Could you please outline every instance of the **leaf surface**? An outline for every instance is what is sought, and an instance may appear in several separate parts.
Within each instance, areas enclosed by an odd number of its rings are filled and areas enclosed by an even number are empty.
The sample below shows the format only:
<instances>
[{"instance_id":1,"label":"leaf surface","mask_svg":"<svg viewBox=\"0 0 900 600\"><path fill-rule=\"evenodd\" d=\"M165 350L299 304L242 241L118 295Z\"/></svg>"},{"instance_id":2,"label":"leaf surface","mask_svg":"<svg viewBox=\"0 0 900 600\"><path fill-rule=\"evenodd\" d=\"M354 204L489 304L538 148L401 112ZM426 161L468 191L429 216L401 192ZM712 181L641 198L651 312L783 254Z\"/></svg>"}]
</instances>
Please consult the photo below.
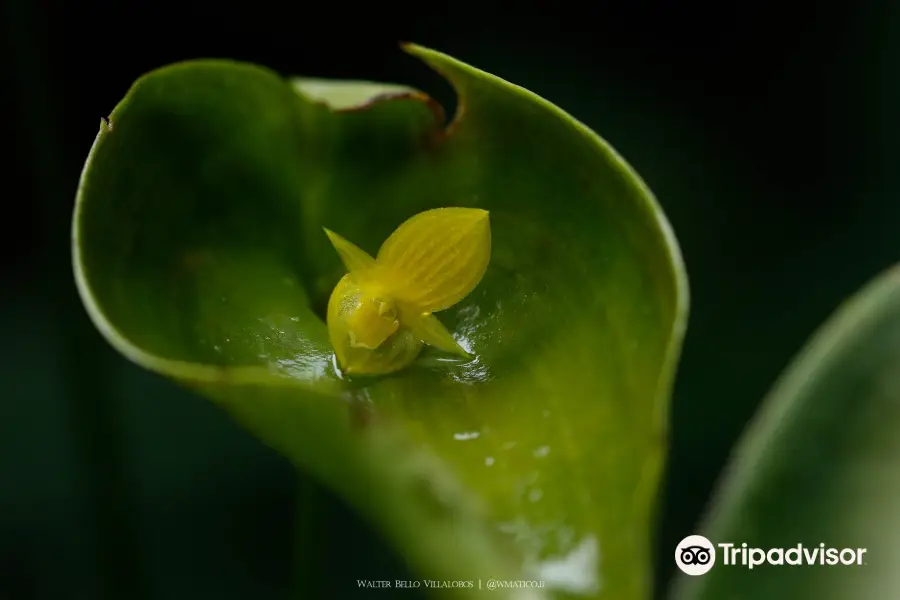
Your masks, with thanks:
<instances>
[{"instance_id":1,"label":"leaf surface","mask_svg":"<svg viewBox=\"0 0 900 600\"><path fill-rule=\"evenodd\" d=\"M366 83L284 78L257 66L225 61L195 61L170 65L140 78L101 128L82 175L73 225L74 271L85 306L105 338L129 359L215 400L260 438L336 490L375 525L424 579L472 580L475 587L448 590L458 598L478 596L478 580L538 579L545 587L495 590L496 598L585 597L639 599L649 594L651 522L665 446L668 397L687 320L687 284L677 244L655 199L633 170L597 135L552 104L514 85L432 50L410 45L407 50L449 79L459 95L460 111L448 127L437 104L415 89ZM402 222L420 211L448 205L489 209L493 253L477 289L438 317L471 359L424 351L412 366L389 377L347 379L336 372L324 319L329 294L346 270L322 228L336 232L372 256Z\"/></svg>"}]
</instances>

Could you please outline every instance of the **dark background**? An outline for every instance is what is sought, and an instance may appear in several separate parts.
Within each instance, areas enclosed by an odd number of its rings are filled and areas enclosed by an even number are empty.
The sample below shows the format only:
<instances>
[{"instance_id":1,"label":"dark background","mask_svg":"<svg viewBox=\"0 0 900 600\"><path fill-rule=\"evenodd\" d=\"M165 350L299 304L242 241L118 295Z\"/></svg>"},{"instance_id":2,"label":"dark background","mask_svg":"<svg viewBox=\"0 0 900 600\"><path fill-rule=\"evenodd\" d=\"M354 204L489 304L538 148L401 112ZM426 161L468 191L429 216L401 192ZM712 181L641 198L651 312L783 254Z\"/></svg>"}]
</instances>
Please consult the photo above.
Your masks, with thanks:
<instances>
[{"instance_id":1,"label":"dark background","mask_svg":"<svg viewBox=\"0 0 900 600\"><path fill-rule=\"evenodd\" d=\"M565 109L609 140L645 178L666 210L682 246L692 286L691 320L673 401L672 448L658 531L658 580L661 587L672 573L671 549L693 529L732 444L772 382L816 327L847 297L898 257L898 86L900 10L883 1L716 3L640 0L567 7L560 2L469 6L420 3L401 10L380 4L363 5L248 2L240 8L226 4L124 2L114 5L43 0L5 0L4 107L6 158L2 186L0 330L3 336L0 385L0 600L77 599L285 598L292 579L296 479L289 465L209 404L130 364L106 346L81 309L72 280L68 235L77 179L102 117L108 114L138 76L166 63L189 58L225 57L257 62L286 74L393 81L425 89L452 109L453 93L436 75L398 49L397 41L409 40L434 48L535 91ZM356 578L405 577L401 564L349 511L324 494L305 587L310 598L368 597L356 589Z\"/></svg>"}]
</instances>

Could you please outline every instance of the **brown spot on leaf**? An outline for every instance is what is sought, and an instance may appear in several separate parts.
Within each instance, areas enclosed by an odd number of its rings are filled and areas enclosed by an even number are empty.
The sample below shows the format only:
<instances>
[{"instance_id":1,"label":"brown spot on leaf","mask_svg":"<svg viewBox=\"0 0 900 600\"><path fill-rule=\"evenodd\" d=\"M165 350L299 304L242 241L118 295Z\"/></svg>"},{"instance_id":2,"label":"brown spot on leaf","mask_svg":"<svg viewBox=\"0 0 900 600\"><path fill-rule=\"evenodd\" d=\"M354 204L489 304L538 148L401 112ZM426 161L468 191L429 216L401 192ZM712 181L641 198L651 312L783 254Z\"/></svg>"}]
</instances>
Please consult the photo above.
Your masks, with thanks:
<instances>
[{"instance_id":1,"label":"brown spot on leaf","mask_svg":"<svg viewBox=\"0 0 900 600\"><path fill-rule=\"evenodd\" d=\"M210 264L213 260L212 252L208 250L190 250L185 252L182 258L183 267L188 271L195 271Z\"/></svg>"},{"instance_id":2,"label":"brown spot on leaf","mask_svg":"<svg viewBox=\"0 0 900 600\"><path fill-rule=\"evenodd\" d=\"M373 407L368 403L354 398L350 400L349 409L349 415L351 426L358 430L365 429L370 426L374 417Z\"/></svg>"},{"instance_id":3,"label":"brown spot on leaf","mask_svg":"<svg viewBox=\"0 0 900 600\"><path fill-rule=\"evenodd\" d=\"M353 107L338 109L334 112L343 113L348 113L357 112L369 109L378 104L387 101L410 100L422 102L432 112L435 122L438 126L443 126L445 122L446 118L445 112L442 106L435 100L424 92L388 92L371 97L365 102Z\"/></svg>"}]
</instances>

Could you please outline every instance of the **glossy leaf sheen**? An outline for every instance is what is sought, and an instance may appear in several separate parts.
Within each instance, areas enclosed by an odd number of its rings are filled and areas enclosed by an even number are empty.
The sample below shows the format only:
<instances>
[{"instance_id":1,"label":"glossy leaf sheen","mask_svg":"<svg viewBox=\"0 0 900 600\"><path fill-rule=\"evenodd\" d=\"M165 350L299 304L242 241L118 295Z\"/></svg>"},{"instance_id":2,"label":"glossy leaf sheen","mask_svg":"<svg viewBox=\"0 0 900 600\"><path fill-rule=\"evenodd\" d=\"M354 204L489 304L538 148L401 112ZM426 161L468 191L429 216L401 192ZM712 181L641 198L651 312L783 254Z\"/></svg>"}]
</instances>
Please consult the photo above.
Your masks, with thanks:
<instances>
[{"instance_id":1,"label":"glossy leaf sheen","mask_svg":"<svg viewBox=\"0 0 900 600\"><path fill-rule=\"evenodd\" d=\"M719 549L713 569L703 577L681 578L671 597L678 600L754 600L768 598L831 600L871 600L900 597L900 536L896 535L900 524L900 470L896 467L900 461L900 268L895 268L875 280L853 298L818 332L774 389L740 443L702 532L712 543L728 542L766 549L803 546L812 551L824 543L826 548L866 548L862 566L802 566L722 567L722 555Z\"/></svg>"},{"instance_id":2,"label":"glossy leaf sheen","mask_svg":"<svg viewBox=\"0 0 900 600\"><path fill-rule=\"evenodd\" d=\"M457 120L445 130L440 109L422 93L396 86L285 79L263 68L226 61L186 62L142 76L101 128L82 175L73 226L75 274L85 306L98 329L125 356L218 402L256 435L343 495L382 532L423 578L470 580L535 578L546 580L546 589L496 589L494 598L580 597L645 599L649 589L652 509L663 459L668 396L685 326L688 291L677 245L649 190L616 153L586 127L532 93L431 50L411 45L407 50L444 74L457 89L461 110ZM409 216L442 205L489 209L493 252L484 276L474 291L439 317L473 358L464 361L425 351L411 367L393 376L343 380L336 372L324 318L329 295L347 271L321 228L328 227L370 254ZM482 597L477 588L449 590L455 597Z\"/></svg>"}]
</instances>

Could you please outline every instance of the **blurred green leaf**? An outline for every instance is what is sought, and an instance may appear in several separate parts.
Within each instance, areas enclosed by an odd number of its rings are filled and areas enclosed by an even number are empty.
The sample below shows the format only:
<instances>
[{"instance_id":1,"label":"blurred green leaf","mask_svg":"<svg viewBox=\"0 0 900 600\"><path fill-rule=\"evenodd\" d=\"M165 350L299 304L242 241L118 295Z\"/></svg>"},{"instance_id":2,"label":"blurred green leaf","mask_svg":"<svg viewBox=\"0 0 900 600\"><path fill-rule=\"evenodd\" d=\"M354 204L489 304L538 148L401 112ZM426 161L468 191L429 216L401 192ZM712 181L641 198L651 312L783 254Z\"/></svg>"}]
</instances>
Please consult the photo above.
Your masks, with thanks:
<instances>
[{"instance_id":1,"label":"blurred green leaf","mask_svg":"<svg viewBox=\"0 0 900 600\"><path fill-rule=\"evenodd\" d=\"M74 219L74 271L85 306L104 337L130 360L204 394L227 409L252 432L337 491L374 524L423 578L449 580L477 580L539 578L546 588L496 590L497 598L546 598L555 589L560 597L645 598L649 592L650 528L665 445L668 398L687 319L687 283L676 241L649 190L619 156L594 133L548 102L518 87L431 50L411 45L406 49L445 76L460 95L458 117L445 129L442 108L419 91L381 84L302 79L287 81L260 67L225 61L185 62L142 76L102 127L84 169ZM335 372L323 315L329 293L345 271L321 228L327 226L372 253L399 224L417 212L443 205L490 209L494 252L486 276L472 294L439 317L475 358L466 362L425 352L412 367L392 376L348 381ZM457 597L470 597L473 589L453 589Z\"/></svg>"},{"instance_id":2,"label":"blurred green leaf","mask_svg":"<svg viewBox=\"0 0 900 600\"><path fill-rule=\"evenodd\" d=\"M738 447L701 533L714 544L727 543L762 549L803 547L809 550L866 548L861 565L759 566L724 565L723 549L717 547L714 567L706 576L682 576L676 583L672 597L678 600L756 599L781 598L827 600L871 600L897 597L900 592L900 537L896 534L900 525L900 375L900 268L895 268L876 279L855 296L817 333L774 389Z\"/></svg>"}]
</instances>

